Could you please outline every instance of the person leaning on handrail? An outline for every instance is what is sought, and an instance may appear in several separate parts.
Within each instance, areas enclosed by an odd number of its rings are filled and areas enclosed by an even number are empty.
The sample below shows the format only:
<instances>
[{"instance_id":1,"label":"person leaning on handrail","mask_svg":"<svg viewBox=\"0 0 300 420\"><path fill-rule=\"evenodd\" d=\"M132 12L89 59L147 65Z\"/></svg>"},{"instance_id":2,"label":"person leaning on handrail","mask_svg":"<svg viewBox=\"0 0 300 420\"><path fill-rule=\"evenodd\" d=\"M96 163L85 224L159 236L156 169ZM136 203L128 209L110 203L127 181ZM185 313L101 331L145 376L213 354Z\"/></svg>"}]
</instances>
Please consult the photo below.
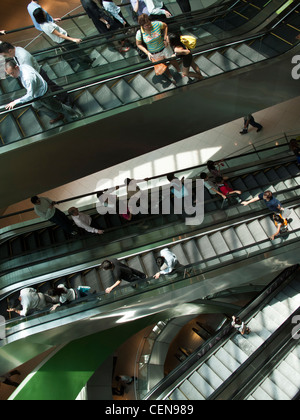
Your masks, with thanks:
<instances>
[{"instance_id":1,"label":"person leaning on handrail","mask_svg":"<svg viewBox=\"0 0 300 420\"><path fill-rule=\"evenodd\" d=\"M151 22L148 15L143 14L138 17L138 22L141 28L137 31L136 36L136 44L139 49L148 56L150 61L154 62L162 60L167 59L173 56L173 52L169 45L168 40L168 26L166 23L159 21L155 21ZM172 75L167 65L165 65L164 73L169 77L172 83L176 85L176 81ZM174 66L178 73L180 73L180 67L177 61L171 58L170 63ZM156 74L163 74L156 71Z\"/></svg>"}]
</instances>

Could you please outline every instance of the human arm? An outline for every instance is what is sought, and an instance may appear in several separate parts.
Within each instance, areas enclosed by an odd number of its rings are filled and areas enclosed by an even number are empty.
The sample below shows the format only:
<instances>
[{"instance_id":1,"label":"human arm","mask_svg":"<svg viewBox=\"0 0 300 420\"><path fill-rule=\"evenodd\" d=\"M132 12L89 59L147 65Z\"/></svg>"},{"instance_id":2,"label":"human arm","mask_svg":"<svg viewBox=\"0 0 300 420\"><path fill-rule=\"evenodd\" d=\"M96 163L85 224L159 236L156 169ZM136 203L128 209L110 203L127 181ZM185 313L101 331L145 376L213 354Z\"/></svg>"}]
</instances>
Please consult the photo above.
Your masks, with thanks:
<instances>
[{"instance_id":1,"label":"human arm","mask_svg":"<svg viewBox=\"0 0 300 420\"><path fill-rule=\"evenodd\" d=\"M61 33L55 29L52 33L60 38L61 38L65 40L73 42L77 44L81 43L82 41L82 39L74 38L70 37L67 35L65 35Z\"/></svg>"},{"instance_id":2,"label":"human arm","mask_svg":"<svg viewBox=\"0 0 300 420\"><path fill-rule=\"evenodd\" d=\"M279 235L281 230L282 224L279 224L277 228L277 229L276 233L275 233L268 238L273 241L275 238L275 237Z\"/></svg>"},{"instance_id":3,"label":"human arm","mask_svg":"<svg viewBox=\"0 0 300 420\"><path fill-rule=\"evenodd\" d=\"M257 201L260 201L260 197L258 196L256 197L255 197L250 200L241 202L242 205L246 206Z\"/></svg>"},{"instance_id":4,"label":"human arm","mask_svg":"<svg viewBox=\"0 0 300 420\"><path fill-rule=\"evenodd\" d=\"M107 288L106 287L105 293L109 294L109 292L110 294L112 290L121 284L121 281L119 280L117 280L113 285Z\"/></svg>"},{"instance_id":5,"label":"human arm","mask_svg":"<svg viewBox=\"0 0 300 420\"><path fill-rule=\"evenodd\" d=\"M148 56L149 60L152 61L153 57L153 56L145 47L142 42L143 41L141 41L137 39L136 42L137 47Z\"/></svg>"}]
</instances>

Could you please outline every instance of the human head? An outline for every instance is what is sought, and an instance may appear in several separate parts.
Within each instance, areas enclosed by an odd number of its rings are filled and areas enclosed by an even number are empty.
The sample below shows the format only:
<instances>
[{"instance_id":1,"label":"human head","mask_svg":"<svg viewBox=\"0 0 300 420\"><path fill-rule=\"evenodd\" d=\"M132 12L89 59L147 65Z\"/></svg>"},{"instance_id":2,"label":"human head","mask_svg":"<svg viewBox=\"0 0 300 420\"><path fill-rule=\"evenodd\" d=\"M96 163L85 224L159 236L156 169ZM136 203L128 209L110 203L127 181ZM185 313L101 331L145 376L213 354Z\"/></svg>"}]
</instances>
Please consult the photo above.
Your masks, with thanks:
<instances>
[{"instance_id":1,"label":"human head","mask_svg":"<svg viewBox=\"0 0 300 420\"><path fill-rule=\"evenodd\" d=\"M208 179L208 175L206 173L202 172L200 175L200 179L207 180Z\"/></svg>"},{"instance_id":2,"label":"human head","mask_svg":"<svg viewBox=\"0 0 300 420\"><path fill-rule=\"evenodd\" d=\"M16 64L14 60L10 60L6 62L5 67L6 73L10 76L14 78L18 78L20 75L20 69L18 65Z\"/></svg>"},{"instance_id":3,"label":"human head","mask_svg":"<svg viewBox=\"0 0 300 420\"><path fill-rule=\"evenodd\" d=\"M174 173L170 173L172 174L168 174L167 177L168 181L170 182L176 178Z\"/></svg>"},{"instance_id":4,"label":"human head","mask_svg":"<svg viewBox=\"0 0 300 420\"><path fill-rule=\"evenodd\" d=\"M0 45L0 55L6 58L14 58L15 54L15 47L11 44L8 42L1 42Z\"/></svg>"},{"instance_id":5,"label":"human head","mask_svg":"<svg viewBox=\"0 0 300 420\"><path fill-rule=\"evenodd\" d=\"M222 184L223 182L223 178L219 176L218 175L215 179L216 184Z\"/></svg>"},{"instance_id":6,"label":"human head","mask_svg":"<svg viewBox=\"0 0 300 420\"><path fill-rule=\"evenodd\" d=\"M74 207L72 207L68 209L68 211L69 215L76 216L80 215L79 214L78 208Z\"/></svg>"},{"instance_id":7,"label":"human head","mask_svg":"<svg viewBox=\"0 0 300 420\"><path fill-rule=\"evenodd\" d=\"M163 270L167 268L167 264L165 258L162 256L160 256L156 258L156 263L160 270Z\"/></svg>"},{"instance_id":8,"label":"human head","mask_svg":"<svg viewBox=\"0 0 300 420\"><path fill-rule=\"evenodd\" d=\"M210 159L207 163L207 167L209 170L214 169L215 169L215 162L211 160Z\"/></svg>"},{"instance_id":9,"label":"human head","mask_svg":"<svg viewBox=\"0 0 300 420\"><path fill-rule=\"evenodd\" d=\"M138 18L138 23L143 29L147 29L152 28L152 24L150 19L148 15L146 14L141 14Z\"/></svg>"},{"instance_id":10,"label":"human head","mask_svg":"<svg viewBox=\"0 0 300 420\"><path fill-rule=\"evenodd\" d=\"M31 203L35 205L39 205L40 204L40 200L38 196L33 196L31 199Z\"/></svg>"},{"instance_id":11,"label":"human head","mask_svg":"<svg viewBox=\"0 0 300 420\"><path fill-rule=\"evenodd\" d=\"M278 222L278 223L282 221L281 217L279 215L275 214L273 216L274 221Z\"/></svg>"},{"instance_id":12,"label":"human head","mask_svg":"<svg viewBox=\"0 0 300 420\"><path fill-rule=\"evenodd\" d=\"M47 21L45 13L42 8L38 7L40 8L35 9L33 13L33 15L37 23L40 24L46 23Z\"/></svg>"},{"instance_id":13,"label":"human head","mask_svg":"<svg viewBox=\"0 0 300 420\"><path fill-rule=\"evenodd\" d=\"M112 262L108 260L106 260L101 264L100 268L106 270L113 270L114 266Z\"/></svg>"},{"instance_id":14,"label":"human head","mask_svg":"<svg viewBox=\"0 0 300 420\"><path fill-rule=\"evenodd\" d=\"M170 46L174 48L177 46L183 46L181 39L179 34L169 33L168 35Z\"/></svg>"},{"instance_id":15,"label":"human head","mask_svg":"<svg viewBox=\"0 0 300 420\"><path fill-rule=\"evenodd\" d=\"M273 196L272 192L268 190L269 191L266 191L263 195L263 199L267 201L270 201L271 200Z\"/></svg>"}]
</instances>

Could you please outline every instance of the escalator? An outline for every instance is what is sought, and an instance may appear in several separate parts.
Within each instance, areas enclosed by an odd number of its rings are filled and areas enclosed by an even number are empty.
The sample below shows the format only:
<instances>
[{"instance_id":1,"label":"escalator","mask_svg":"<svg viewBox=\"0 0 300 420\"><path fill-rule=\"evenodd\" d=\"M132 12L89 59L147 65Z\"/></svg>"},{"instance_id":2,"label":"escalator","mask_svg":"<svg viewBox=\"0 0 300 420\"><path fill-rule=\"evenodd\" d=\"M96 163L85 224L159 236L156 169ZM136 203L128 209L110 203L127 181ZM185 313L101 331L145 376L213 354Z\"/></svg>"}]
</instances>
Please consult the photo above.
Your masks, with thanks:
<instances>
[{"instance_id":1,"label":"escalator","mask_svg":"<svg viewBox=\"0 0 300 420\"><path fill-rule=\"evenodd\" d=\"M91 79L90 86L82 89L77 88L73 89L64 79L64 84L69 86L72 98L76 109L82 113L85 118L104 113L111 109L119 109L127 104L135 103L147 98L153 98L163 92L174 90L175 86L165 79L156 76L152 67L134 58L131 65L123 59L117 55L113 58L114 52L110 52L106 61L120 63L127 66L122 69L117 65L118 72L125 72L123 77L118 76L115 69L111 76L101 75L103 81L99 82L99 75ZM286 15L268 32L232 43L228 42L221 47L208 48L204 51L195 54L196 61L204 76L210 77L244 68L251 70L249 66L285 53L294 47L297 43L295 37L300 33L300 20L297 6L290 10L285 11ZM31 107L23 106L19 110L1 113L0 129L2 144L6 145L52 129L45 117L37 115ZM60 73L68 75L75 74L66 61L59 61L51 70L46 62L45 67L51 77L55 77L55 67L60 68ZM91 56L96 59L95 63L101 67L103 63L102 57L108 47L100 48L101 52L93 51ZM15 95L14 90L18 88L18 81L14 80L2 90L9 90L9 102ZM193 27L193 35L201 40L203 35L202 28L206 25L198 24L199 29ZM178 78L176 74L178 87L186 86L188 82ZM2 104L7 103L8 97L2 96ZM77 73L73 79L78 79Z\"/></svg>"},{"instance_id":2,"label":"escalator","mask_svg":"<svg viewBox=\"0 0 300 420\"><path fill-rule=\"evenodd\" d=\"M257 215L261 210L260 204L254 204L248 207L244 207L237 204L229 206L227 202L212 196L204 188L204 222L199 226L186 226L183 218L176 214L164 215L137 215L137 220L129 223L124 223L119 215L109 215L101 216L95 208L88 211L93 218L98 227L106 229L104 235L99 236L80 232L79 237L68 238L60 227L44 222L21 228L19 233L15 228L3 235L0 244L1 266L1 284L3 289L15 283L23 282L33 277L44 275L53 270L68 268L110 256L121 255L136 249L137 251L143 247L152 247L178 239L183 236L187 237L210 230L212 225L218 226L227 221L236 222L255 211ZM299 170L294 162L294 158L281 156L286 150L286 146L281 146L276 150L278 157L274 156L274 149L266 149L261 151L263 157L273 153L273 159L265 161L252 161L257 158L255 153L228 159L226 165L231 169L225 172L230 178L232 188L242 190L242 199L247 200L254 197L263 190L270 189L284 205L289 205L297 197L300 183ZM193 168L194 173L200 174L205 168ZM147 190L148 201L156 188ZM160 186L161 200L165 194ZM240 162L245 162L242 166L235 166Z\"/></svg>"},{"instance_id":3,"label":"escalator","mask_svg":"<svg viewBox=\"0 0 300 420\"><path fill-rule=\"evenodd\" d=\"M300 365L295 359L299 353L299 346L296 338L299 328L295 327L291 334L291 325L299 313L300 302L299 293L299 265L286 270L279 276L256 298L245 308L241 312L241 317L251 330L251 334L243 336L234 332L229 322L192 355L189 360L180 366L148 393L145 399L195 400L220 400L243 399L291 400L298 394L300 386Z\"/></svg>"},{"instance_id":4,"label":"escalator","mask_svg":"<svg viewBox=\"0 0 300 420\"><path fill-rule=\"evenodd\" d=\"M12 305L12 300L18 296L21 288L34 285L39 291L44 292L55 285L62 283L75 288L81 285L89 285L95 293L54 313L44 312L20 319L14 318L6 322L6 337L1 343L1 366L7 366L8 351L18 361L35 351L39 351L49 345L49 337L52 346L56 345L109 328L116 324L136 319L142 316L155 314L182 304L199 299L206 299L215 293L243 285L253 285L256 281L267 282L270 277L285 267L298 262L298 249L300 230L300 208L297 197L294 204L290 206L292 219L289 234L271 243L268 237L275 229L269 214L254 217L254 213L233 224L227 224L190 238L169 243L157 248L128 255L120 259L130 266L144 272L148 278L137 283L135 289L129 284L120 287L110 294L106 294L102 291L115 282L110 273L99 269L99 264L88 265L79 271L65 270L57 271L18 285L2 294L1 305L1 314L6 316L6 309ZM160 250L167 246L177 255L182 267L174 275L162 276L157 280L151 277L158 271L155 260ZM39 348L34 350L34 345L38 340Z\"/></svg>"},{"instance_id":5,"label":"escalator","mask_svg":"<svg viewBox=\"0 0 300 420\"><path fill-rule=\"evenodd\" d=\"M93 80L113 71L123 72L125 68L142 62L135 48L124 54L119 53L110 38L99 34L95 37L91 36L86 37L80 47L81 51L90 56L94 61L89 70L80 69L79 63L74 70L69 62L68 54L61 52L59 48L52 48L41 51L35 51L29 44L29 49L52 80L54 80L65 88L82 84L88 79ZM176 27L187 31L194 30L198 40L198 46L230 38L241 30L235 31L248 21L255 18L255 26L267 19L269 24L271 20L277 19L275 12L283 1L261 5L259 1L255 2L243 2L239 1L232 4L213 7L213 11L194 12L187 22L186 17L178 17L170 19L170 31L174 31ZM1 104L7 103L10 99L12 94L22 89L20 82L11 78L0 80ZM135 26L126 33L131 45L135 47L135 32L139 27ZM124 38L124 31L116 31L115 40ZM242 21L233 21L239 17Z\"/></svg>"}]
</instances>

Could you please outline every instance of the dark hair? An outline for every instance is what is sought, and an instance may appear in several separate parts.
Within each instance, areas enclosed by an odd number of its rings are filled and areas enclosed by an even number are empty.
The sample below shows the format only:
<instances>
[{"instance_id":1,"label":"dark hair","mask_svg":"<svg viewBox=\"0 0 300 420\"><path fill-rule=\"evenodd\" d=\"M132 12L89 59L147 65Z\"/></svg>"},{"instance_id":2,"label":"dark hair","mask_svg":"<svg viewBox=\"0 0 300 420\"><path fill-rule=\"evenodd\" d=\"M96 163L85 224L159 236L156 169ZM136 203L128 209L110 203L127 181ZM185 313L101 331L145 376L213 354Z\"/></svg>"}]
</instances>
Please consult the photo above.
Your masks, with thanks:
<instances>
[{"instance_id":1,"label":"dark hair","mask_svg":"<svg viewBox=\"0 0 300 420\"><path fill-rule=\"evenodd\" d=\"M13 69L15 69L17 66L17 64L14 59L10 58L9 58L5 60L5 69L7 69L9 67Z\"/></svg>"},{"instance_id":2,"label":"dark hair","mask_svg":"<svg viewBox=\"0 0 300 420\"><path fill-rule=\"evenodd\" d=\"M180 46L181 47L186 48L182 42L179 34L170 33L168 34L170 45L173 49L176 47Z\"/></svg>"},{"instance_id":3,"label":"dark hair","mask_svg":"<svg viewBox=\"0 0 300 420\"><path fill-rule=\"evenodd\" d=\"M101 264L100 268L106 270L112 269L113 267L113 265L111 261L107 260L106 260Z\"/></svg>"},{"instance_id":4,"label":"dark hair","mask_svg":"<svg viewBox=\"0 0 300 420\"><path fill-rule=\"evenodd\" d=\"M138 18L138 24L141 26L143 26L148 23L151 23L151 21L148 15L146 14L141 14Z\"/></svg>"},{"instance_id":5,"label":"dark hair","mask_svg":"<svg viewBox=\"0 0 300 420\"><path fill-rule=\"evenodd\" d=\"M172 174L168 174L167 177L168 181L171 182L172 180L176 178L174 173L170 173Z\"/></svg>"},{"instance_id":6,"label":"dark hair","mask_svg":"<svg viewBox=\"0 0 300 420\"><path fill-rule=\"evenodd\" d=\"M221 176L217 176L215 179L215 182L218 184L223 182L223 178Z\"/></svg>"},{"instance_id":7,"label":"dark hair","mask_svg":"<svg viewBox=\"0 0 300 420\"><path fill-rule=\"evenodd\" d=\"M242 323L241 319L238 317L236 317L235 322L237 325L241 325Z\"/></svg>"},{"instance_id":8,"label":"dark hair","mask_svg":"<svg viewBox=\"0 0 300 420\"><path fill-rule=\"evenodd\" d=\"M280 215L274 214L273 213L273 217L274 221L278 222L282 222L282 219Z\"/></svg>"},{"instance_id":9,"label":"dark hair","mask_svg":"<svg viewBox=\"0 0 300 420\"><path fill-rule=\"evenodd\" d=\"M213 170L217 169L215 167L215 162L211 160L210 159L207 163L207 167L209 170Z\"/></svg>"},{"instance_id":10,"label":"dark hair","mask_svg":"<svg viewBox=\"0 0 300 420\"><path fill-rule=\"evenodd\" d=\"M8 53L8 51L15 48L13 45L7 42L1 42L0 45L0 53Z\"/></svg>"},{"instance_id":11,"label":"dark hair","mask_svg":"<svg viewBox=\"0 0 300 420\"><path fill-rule=\"evenodd\" d=\"M203 172L200 174L200 179L206 179L207 178L207 174Z\"/></svg>"},{"instance_id":12,"label":"dark hair","mask_svg":"<svg viewBox=\"0 0 300 420\"><path fill-rule=\"evenodd\" d=\"M267 191L263 194L263 197L266 201L266 199L270 200L271 199L273 195L271 191L269 190Z\"/></svg>"},{"instance_id":13,"label":"dark hair","mask_svg":"<svg viewBox=\"0 0 300 420\"><path fill-rule=\"evenodd\" d=\"M31 199L31 203L33 204L37 204L35 203L40 199L36 196L33 196Z\"/></svg>"},{"instance_id":14,"label":"dark hair","mask_svg":"<svg viewBox=\"0 0 300 420\"><path fill-rule=\"evenodd\" d=\"M159 268L165 263L165 258L161 256L160 256L156 258L156 263Z\"/></svg>"},{"instance_id":15,"label":"dark hair","mask_svg":"<svg viewBox=\"0 0 300 420\"><path fill-rule=\"evenodd\" d=\"M38 8L34 10L33 15L37 23L40 24L46 23L47 21L45 14L42 8Z\"/></svg>"}]
</instances>

